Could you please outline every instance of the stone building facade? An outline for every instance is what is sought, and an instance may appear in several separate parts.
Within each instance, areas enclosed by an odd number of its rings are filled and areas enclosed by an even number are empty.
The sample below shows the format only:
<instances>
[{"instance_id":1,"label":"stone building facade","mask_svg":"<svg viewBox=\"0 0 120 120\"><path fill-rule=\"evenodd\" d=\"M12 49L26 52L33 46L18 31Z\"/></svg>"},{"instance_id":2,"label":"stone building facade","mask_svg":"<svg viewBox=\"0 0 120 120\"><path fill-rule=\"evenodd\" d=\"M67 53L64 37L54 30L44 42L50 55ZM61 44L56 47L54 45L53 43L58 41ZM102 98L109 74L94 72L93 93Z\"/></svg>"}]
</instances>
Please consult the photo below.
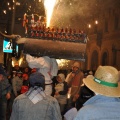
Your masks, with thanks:
<instances>
[{"instance_id":1,"label":"stone building facade","mask_svg":"<svg viewBox=\"0 0 120 120\"><path fill-rule=\"evenodd\" d=\"M98 17L97 18L98 23L99 24L95 25L89 29L89 34L88 32L89 40L87 45L86 54L87 56L86 61L83 66L84 66L85 69L89 69L96 70L96 68L100 65L110 65L115 66L119 71L120 69L120 61L119 63L120 57L120 13L120 9L110 9L104 12L105 13L100 13ZM96 20L95 18L94 20Z\"/></svg>"}]
</instances>

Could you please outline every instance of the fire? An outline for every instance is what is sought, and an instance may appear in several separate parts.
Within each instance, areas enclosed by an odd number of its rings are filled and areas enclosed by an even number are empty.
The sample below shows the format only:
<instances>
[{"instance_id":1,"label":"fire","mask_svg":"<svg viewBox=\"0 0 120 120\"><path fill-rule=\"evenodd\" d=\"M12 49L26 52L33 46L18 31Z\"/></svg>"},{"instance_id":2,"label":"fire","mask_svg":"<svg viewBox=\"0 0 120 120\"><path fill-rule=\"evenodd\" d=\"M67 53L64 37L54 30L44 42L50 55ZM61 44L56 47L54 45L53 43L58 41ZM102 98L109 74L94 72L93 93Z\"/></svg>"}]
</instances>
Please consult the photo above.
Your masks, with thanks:
<instances>
[{"instance_id":1,"label":"fire","mask_svg":"<svg viewBox=\"0 0 120 120\"><path fill-rule=\"evenodd\" d=\"M50 22L54 8L55 4L56 4L56 0L44 0L44 4L46 13L46 27L49 27L50 26Z\"/></svg>"}]
</instances>

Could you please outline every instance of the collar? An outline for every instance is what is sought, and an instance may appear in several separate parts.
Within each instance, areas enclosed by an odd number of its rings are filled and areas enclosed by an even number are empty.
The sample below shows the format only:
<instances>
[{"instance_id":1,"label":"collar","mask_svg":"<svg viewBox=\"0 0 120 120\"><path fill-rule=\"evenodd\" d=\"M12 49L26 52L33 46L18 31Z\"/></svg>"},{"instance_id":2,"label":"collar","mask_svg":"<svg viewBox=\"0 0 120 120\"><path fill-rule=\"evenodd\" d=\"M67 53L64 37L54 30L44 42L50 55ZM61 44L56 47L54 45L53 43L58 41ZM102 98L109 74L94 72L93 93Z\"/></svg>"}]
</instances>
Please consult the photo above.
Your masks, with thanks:
<instances>
[{"instance_id":1,"label":"collar","mask_svg":"<svg viewBox=\"0 0 120 120\"><path fill-rule=\"evenodd\" d=\"M89 105L92 104L102 103L105 102L103 103L107 102L105 103L112 102L120 102L120 99L116 97L109 97L101 95L96 95L92 97L83 104L83 106Z\"/></svg>"},{"instance_id":2,"label":"collar","mask_svg":"<svg viewBox=\"0 0 120 120\"><path fill-rule=\"evenodd\" d=\"M26 95L30 100L33 104L35 104L44 99L46 99L46 95L41 87L34 86L36 87L33 88L32 86L29 90L26 94Z\"/></svg>"}]
</instances>

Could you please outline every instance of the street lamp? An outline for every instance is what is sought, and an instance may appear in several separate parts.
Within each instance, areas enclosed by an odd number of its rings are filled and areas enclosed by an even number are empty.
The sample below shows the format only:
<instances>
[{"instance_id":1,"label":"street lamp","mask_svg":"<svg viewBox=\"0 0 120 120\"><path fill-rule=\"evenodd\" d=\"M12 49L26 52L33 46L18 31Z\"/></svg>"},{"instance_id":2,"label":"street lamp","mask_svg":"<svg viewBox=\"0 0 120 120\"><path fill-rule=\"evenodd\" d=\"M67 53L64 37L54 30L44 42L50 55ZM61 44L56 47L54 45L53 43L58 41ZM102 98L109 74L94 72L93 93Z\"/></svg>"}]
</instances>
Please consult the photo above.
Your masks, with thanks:
<instances>
[{"instance_id":1,"label":"street lamp","mask_svg":"<svg viewBox=\"0 0 120 120\"><path fill-rule=\"evenodd\" d=\"M96 26L98 23L97 19L95 22Z\"/></svg>"},{"instance_id":2,"label":"street lamp","mask_svg":"<svg viewBox=\"0 0 120 120\"><path fill-rule=\"evenodd\" d=\"M98 30L97 32L98 27L97 29L98 23L97 19L96 21L95 19L95 26L94 33L97 34Z\"/></svg>"},{"instance_id":3,"label":"street lamp","mask_svg":"<svg viewBox=\"0 0 120 120\"><path fill-rule=\"evenodd\" d=\"M89 23L88 28L91 28L91 24L90 25Z\"/></svg>"},{"instance_id":4,"label":"street lamp","mask_svg":"<svg viewBox=\"0 0 120 120\"><path fill-rule=\"evenodd\" d=\"M89 29L91 29L91 24L87 24L87 34L89 34Z\"/></svg>"}]
</instances>

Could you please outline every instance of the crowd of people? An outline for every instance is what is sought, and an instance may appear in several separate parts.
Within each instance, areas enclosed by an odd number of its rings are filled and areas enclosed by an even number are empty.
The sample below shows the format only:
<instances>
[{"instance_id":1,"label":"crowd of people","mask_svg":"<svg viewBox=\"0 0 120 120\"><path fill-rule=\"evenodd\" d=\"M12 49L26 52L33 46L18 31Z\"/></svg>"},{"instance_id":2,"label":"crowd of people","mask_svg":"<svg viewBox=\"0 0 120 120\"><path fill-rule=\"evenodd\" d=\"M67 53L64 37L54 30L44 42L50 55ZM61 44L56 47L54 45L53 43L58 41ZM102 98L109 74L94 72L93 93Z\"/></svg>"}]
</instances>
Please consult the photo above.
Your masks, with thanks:
<instances>
[{"instance_id":1,"label":"crowd of people","mask_svg":"<svg viewBox=\"0 0 120 120\"><path fill-rule=\"evenodd\" d=\"M46 56L37 58L27 54L26 59L28 63L28 67L21 69L17 64L14 68L12 72L11 77L7 75L5 71L0 64L0 120L6 120L6 114L8 118L7 119L14 120L72 120L99 120L103 119L106 120L111 119L116 120L120 120L119 112L120 110L120 98L119 100L120 95L119 76L119 71L115 68L111 66L99 66L95 72L91 71L87 71L87 73L81 70L79 61L74 62L71 68L71 72L65 74L64 72L58 71L58 68L56 60L52 58Z\"/></svg>"},{"instance_id":2,"label":"crowd of people","mask_svg":"<svg viewBox=\"0 0 120 120\"><path fill-rule=\"evenodd\" d=\"M70 28L64 28L46 27L46 25L45 18L40 16L39 16L38 20L35 20L33 13L31 16L33 17L31 19L27 17L29 15L25 14L24 13L23 26L25 29L25 33L26 37L31 38L45 39L50 40L56 40L68 42L74 42L87 43L88 39L88 38L87 34L83 31L82 30L78 30Z\"/></svg>"},{"instance_id":3,"label":"crowd of people","mask_svg":"<svg viewBox=\"0 0 120 120\"><path fill-rule=\"evenodd\" d=\"M40 26L39 28L37 27L28 27L28 34L27 32L26 37L33 38L43 39L52 40L56 40L68 42L74 42L87 43L88 39L87 34L80 30L78 31L75 29L61 28L63 29L57 28L49 28L51 27L46 28L45 26Z\"/></svg>"}]
</instances>

